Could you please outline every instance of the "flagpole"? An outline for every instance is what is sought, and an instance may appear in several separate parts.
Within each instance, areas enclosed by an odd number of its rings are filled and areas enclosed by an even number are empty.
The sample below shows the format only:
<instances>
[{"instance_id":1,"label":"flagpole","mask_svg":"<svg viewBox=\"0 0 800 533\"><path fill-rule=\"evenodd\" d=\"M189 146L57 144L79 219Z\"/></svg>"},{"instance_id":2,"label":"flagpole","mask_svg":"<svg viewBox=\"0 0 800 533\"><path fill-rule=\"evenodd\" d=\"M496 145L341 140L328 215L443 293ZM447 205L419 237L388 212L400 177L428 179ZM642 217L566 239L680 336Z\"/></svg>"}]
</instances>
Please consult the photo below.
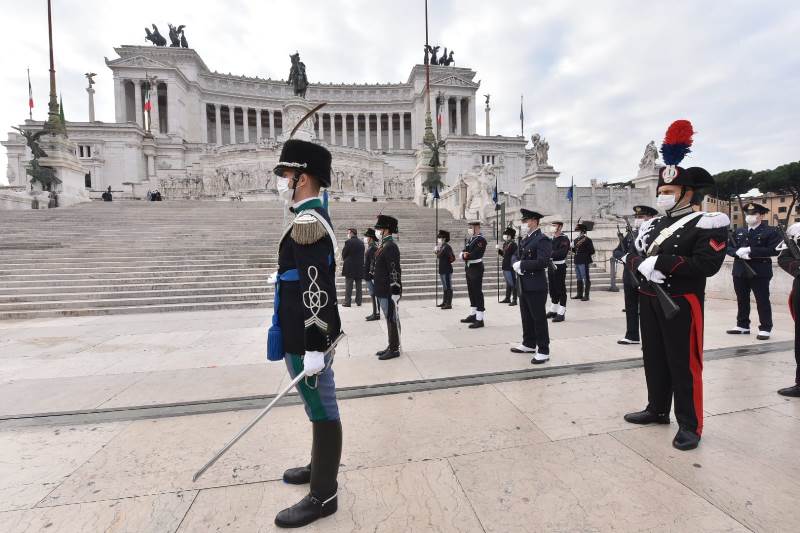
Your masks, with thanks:
<instances>
[{"instance_id":1,"label":"flagpole","mask_svg":"<svg viewBox=\"0 0 800 533\"><path fill-rule=\"evenodd\" d=\"M32 100L33 102L32 95L32 90L30 78L30 70L28 67L27 72L28 81L29 97L29 103L28 101L29 109L29 119L32 120Z\"/></svg>"},{"instance_id":2,"label":"flagpole","mask_svg":"<svg viewBox=\"0 0 800 533\"><path fill-rule=\"evenodd\" d=\"M569 231L570 247L572 246L573 236L573 218L575 198L574 191L574 176L571 176L570 195L570 227ZM570 299L573 295L573 283L574 261L574 255L573 258L572 265L570 265Z\"/></svg>"},{"instance_id":3,"label":"flagpole","mask_svg":"<svg viewBox=\"0 0 800 533\"><path fill-rule=\"evenodd\" d=\"M439 205L439 201L438 186L436 186L434 190L435 221L436 237L438 247L439 221L438 211ZM438 286L439 282L438 267L438 253L434 265L435 287L435 306L439 305L438 304Z\"/></svg>"},{"instance_id":4,"label":"flagpole","mask_svg":"<svg viewBox=\"0 0 800 533\"><path fill-rule=\"evenodd\" d=\"M521 103L520 112L521 132L521 136L523 137L525 136L524 131L524 117L523 100L523 96L521 93Z\"/></svg>"}]
</instances>

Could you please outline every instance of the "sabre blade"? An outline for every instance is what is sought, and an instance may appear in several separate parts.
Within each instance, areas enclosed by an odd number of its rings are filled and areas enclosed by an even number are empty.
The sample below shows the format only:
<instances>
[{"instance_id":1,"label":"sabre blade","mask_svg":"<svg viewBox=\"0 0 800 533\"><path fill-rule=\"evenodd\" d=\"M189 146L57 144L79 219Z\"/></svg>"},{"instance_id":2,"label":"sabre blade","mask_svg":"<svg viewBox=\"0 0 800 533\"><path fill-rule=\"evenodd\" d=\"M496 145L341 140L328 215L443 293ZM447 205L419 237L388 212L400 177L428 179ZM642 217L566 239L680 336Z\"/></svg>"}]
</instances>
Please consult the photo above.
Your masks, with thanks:
<instances>
[{"instance_id":1,"label":"sabre blade","mask_svg":"<svg viewBox=\"0 0 800 533\"><path fill-rule=\"evenodd\" d=\"M303 379L307 376L301 371L287 387L283 390L246 426L241 430L200 469L192 476L192 481L195 482L213 465L237 442L259 422L274 406L283 397ZM331 354L340 341L346 336L342 331L325 351L324 355ZM328 366L333 363L333 355L329 361Z\"/></svg>"}]
</instances>

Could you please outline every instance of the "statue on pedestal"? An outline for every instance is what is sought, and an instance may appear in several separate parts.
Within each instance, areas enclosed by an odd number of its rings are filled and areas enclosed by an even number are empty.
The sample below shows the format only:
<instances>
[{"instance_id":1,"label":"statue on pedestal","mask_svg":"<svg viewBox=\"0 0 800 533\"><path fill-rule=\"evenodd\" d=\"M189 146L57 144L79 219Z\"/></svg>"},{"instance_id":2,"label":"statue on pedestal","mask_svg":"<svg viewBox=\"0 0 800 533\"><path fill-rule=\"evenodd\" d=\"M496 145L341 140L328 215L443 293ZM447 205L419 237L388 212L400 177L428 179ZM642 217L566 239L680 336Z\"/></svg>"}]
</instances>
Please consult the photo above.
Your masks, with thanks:
<instances>
[{"instance_id":1,"label":"statue on pedestal","mask_svg":"<svg viewBox=\"0 0 800 533\"><path fill-rule=\"evenodd\" d=\"M160 33L156 25L152 24L153 31L152 32L145 26L146 35L145 40L151 41L154 45L158 47L163 47L167 45L167 41Z\"/></svg>"},{"instance_id":2,"label":"statue on pedestal","mask_svg":"<svg viewBox=\"0 0 800 533\"><path fill-rule=\"evenodd\" d=\"M168 22L169 32L169 37L171 42L170 47L181 47L181 35L185 26L186 25L181 25L176 28L176 27L169 23Z\"/></svg>"},{"instance_id":3,"label":"statue on pedestal","mask_svg":"<svg viewBox=\"0 0 800 533\"><path fill-rule=\"evenodd\" d=\"M299 52L295 52L297 53L290 55L292 64L289 75L288 84L293 86L294 95L303 98L305 98L308 82L305 65L300 59Z\"/></svg>"},{"instance_id":4,"label":"statue on pedestal","mask_svg":"<svg viewBox=\"0 0 800 533\"><path fill-rule=\"evenodd\" d=\"M639 170L642 171L648 171L656 169L656 163L658 159L658 151L654 141L650 141L646 147L643 155L640 161Z\"/></svg>"},{"instance_id":5,"label":"statue on pedestal","mask_svg":"<svg viewBox=\"0 0 800 533\"><path fill-rule=\"evenodd\" d=\"M486 220L488 214L494 211L494 203L492 198L492 194L494 183L493 178L495 177L493 164L485 164L476 172L470 172L463 175L462 178L463 182L466 186L466 198L464 204L465 216L470 216L474 213L477 218L481 220Z\"/></svg>"},{"instance_id":6,"label":"statue on pedestal","mask_svg":"<svg viewBox=\"0 0 800 533\"><path fill-rule=\"evenodd\" d=\"M531 138L532 144L532 148L528 152L529 157L528 158L531 164L531 168L535 170L548 167L549 143L536 132Z\"/></svg>"}]
</instances>

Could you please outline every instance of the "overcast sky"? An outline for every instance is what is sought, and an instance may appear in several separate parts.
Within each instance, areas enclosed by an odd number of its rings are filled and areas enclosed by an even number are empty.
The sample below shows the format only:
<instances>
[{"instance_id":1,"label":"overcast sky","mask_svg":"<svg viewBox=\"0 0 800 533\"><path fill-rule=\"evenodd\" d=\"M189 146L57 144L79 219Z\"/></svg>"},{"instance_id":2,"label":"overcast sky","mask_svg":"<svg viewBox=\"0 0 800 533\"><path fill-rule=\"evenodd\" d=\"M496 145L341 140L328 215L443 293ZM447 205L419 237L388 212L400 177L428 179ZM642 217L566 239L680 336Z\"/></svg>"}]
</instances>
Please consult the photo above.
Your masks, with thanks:
<instances>
[{"instance_id":1,"label":"overcast sky","mask_svg":"<svg viewBox=\"0 0 800 533\"><path fill-rule=\"evenodd\" d=\"M679 118L691 119L697 132L690 162L716 172L733 168L765 169L800 159L800 4L795 0L673 0L669 2L533 0L429 0L430 42L455 50L456 65L474 68L481 83L479 94L492 94L492 134L519 135L520 94L524 95L525 136L538 130L550 143L550 161L562 174L559 184L568 184L571 174L580 185L594 178L615 180L632 178L647 141L660 141L669 122ZM103 57L115 58L114 45L145 44L143 27L155 22L166 36L167 23L185 24L187 40L213 71L285 79L289 66L288 54L299 49L311 82L405 82L414 63L421 62L424 37L424 0L190 0L139 2L116 0L53 0L57 80L68 120L88 120L85 72L97 72L96 112L98 120L113 121L113 84ZM30 67L35 103L34 118L45 119L48 90L46 0L0 0L0 25L5 45L0 74L0 135L27 117L26 68ZM483 133L483 99L479 98L478 132ZM6 150L0 147L0 166L6 168Z\"/></svg>"}]
</instances>

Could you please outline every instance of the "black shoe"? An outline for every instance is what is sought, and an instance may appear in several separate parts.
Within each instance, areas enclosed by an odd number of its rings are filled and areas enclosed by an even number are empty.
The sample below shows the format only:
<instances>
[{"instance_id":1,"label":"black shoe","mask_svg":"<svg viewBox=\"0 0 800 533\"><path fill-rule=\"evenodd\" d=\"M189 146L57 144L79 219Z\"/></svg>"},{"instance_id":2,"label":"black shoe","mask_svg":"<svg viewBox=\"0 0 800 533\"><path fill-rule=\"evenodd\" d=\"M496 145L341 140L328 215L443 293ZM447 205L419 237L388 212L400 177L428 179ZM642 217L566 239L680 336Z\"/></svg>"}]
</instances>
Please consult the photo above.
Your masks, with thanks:
<instances>
[{"instance_id":1,"label":"black shoe","mask_svg":"<svg viewBox=\"0 0 800 533\"><path fill-rule=\"evenodd\" d=\"M390 351L388 347L386 349L376 352L375 356L381 356L385 354Z\"/></svg>"},{"instance_id":2,"label":"black shoe","mask_svg":"<svg viewBox=\"0 0 800 533\"><path fill-rule=\"evenodd\" d=\"M514 300L508 304L510 305L508 306L516 306L518 301Z\"/></svg>"},{"instance_id":3,"label":"black shoe","mask_svg":"<svg viewBox=\"0 0 800 533\"><path fill-rule=\"evenodd\" d=\"M471 315L466 318L461 320L460 322L463 323L472 323L477 321L476 315Z\"/></svg>"},{"instance_id":4,"label":"black shoe","mask_svg":"<svg viewBox=\"0 0 800 533\"><path fill-rule=\"evenodd\" d=\"M311 476L311 465L309 465L302 467L291 468L285 471L283 475L283 481L289 484L300 485L309 483Z\"/></svg>"},{"instance_id":5,"label":"black shoe","mask_svg":"<svg viewBox=\"0 0 800 533\"><path fill-rule=\"evenodd\" d=\"M312 523L321 518L334 514L338 509L337 497L335 494L328 500L322 500L318 499L312 495L308 494L296 504L279 512L275 519L275 525L281 528L298 528Z\"/></svg>"},{"instance_id":6,"label":"black shoe","mask_svg":"<svg viewBox=\"0 0 800 533\"><path fill-rule=\"evenodd\" d=\"M556 313L551 311L546 314L546 318L549 319L554 318L556 315Z\"/></svg>"},{"instance_id":7,"label":"black shoe","mask_svg":"<svg viewBox=\"0 0 800 533\"><path fill-rule=\"evenodd\" d=\"M440 306L441 309L443 310L447 310L452 309L452 306L448 303Z\"/></svg>"},{"instance_id":8,"label":"black shoe","mask_svg":"<svg viewBox=\"0 0 800 533\"><path fill-rule=\"evenodd\" d=\"M343 304L342 303L342 307L349 307L347 308L351 307L351 305L347 303Z\"/></svg>"},{"instance_id":9,"label":"black shoe","mask_svg":"<svg viewBox=\"0 0 800 533\"><path fill-rule=\"evenodd\" d=\"M498 302L501 303L510 303L510 300L507 296L506 298Z\"/></svg>"},{"instance_id":10,"label":"black shoe","mask_svg":"<svg viewBox=\"0 0 800 533\"><path fill-rule=\"evenodd\" d=\"M588 294L585 294L581 299L581 301L589 301L590 299Z\"/></svg>"},{"instance_id":11,"label":"black shoe","mask_svg":"<svg viewBox=\"0 0 800 533\"><path fill-rule=\"evenodd\" d=\"M800 384L796 384L796 385L778 390L778 394L789 397L800 397Z\"/></svg>"},{"instance_id":12,"label":"black shoe","mask_svg":"<svg viewBox=\"0 0 800 533\"><path fill-rule=\"evenodd\" d=\"M700 436L694 432L682 428L679 429L674 438L672 443L673 447L679 450L686 451L694 449L698 447L700 440Z\"/></svg>"},{"instance_id":13,"label":"black shoe","mask_svg":"<svg viewBox=\"0 0 800 533\"><path fill-rule=\"evenodd\" d=\"M374 314L372 315L370 315L365 318L366 321L376 321L381 319L380 315Z\"/></svg>"},{"instance_id":14,"label":"black shoe","mask_svg":"<svg viewBox=\"0 0 800 533\"><path fill-rule=\"evenodd\" d=\"M400 353L399 350L388 350L379 356L379 360L387 360L395 358L400 357Z\"/></svg>"},{"instance_id":15,"label":"black shoe","mask_svg":"<svg viewBox=\"0 0 800 533\"><path fill-rule=\"evenodd\" d=\"M475 329L484 327L484 321L482 320L476 320L467 327L470 329Z\"/></svg>"},{"instance_id":16,"label":"black shoe","mask_svg":"<svg viewBox=\"0 0 800 533\"><path fill-rule=\"evenodd\" d=\"M647 410L625 414L623 419L627 422L641 425L654 423L661 424L670 424L669 414L659 414L653 413Z\"/></svg>"},{"instance_id":17,"label":"black shoe","mask_svg":"<svg viewBox=\"0 0 800 533\"><path fill-rule=\"evenodd\" d=\"M640 340L633 340L629 339L626 337L623 338L617 341L617 344L624 345L629 345L640 344Z\"/></svg>"},{"instance_id":18,"label":"black shoe","mask_svg":"<svg viewBox=\"0 0 800 533\"><path fill-rule=\"evenodd\" d=\"M542 364L548 362L550 358L549 353L549 349L543 349L539 348L537 352L533 357L530 362L535 365Z\"/></svg>"},{"instance_id":19,"label":"black shoe","mask_svg":"<svg viewBox=\"0 0 800 533\"><path fill-rule=\"evenodd\" d=\"M726 333L729 334L738 334L749 335L751 330L747 329L743 329L745 328L740 329L737 327L738 328L727 330Z\"/></svg>"},{"instance_id":20,"label":"black shoe","mask_svg":"<svg viewBox=\"0 0 800 533\"><path fill-rule=\"evenodd\" d=\"M555 314L557 315L553 317L552 322L556 323L557 322L561 322L565 321L565 315Z\"/></svg>"}]
</instances>

